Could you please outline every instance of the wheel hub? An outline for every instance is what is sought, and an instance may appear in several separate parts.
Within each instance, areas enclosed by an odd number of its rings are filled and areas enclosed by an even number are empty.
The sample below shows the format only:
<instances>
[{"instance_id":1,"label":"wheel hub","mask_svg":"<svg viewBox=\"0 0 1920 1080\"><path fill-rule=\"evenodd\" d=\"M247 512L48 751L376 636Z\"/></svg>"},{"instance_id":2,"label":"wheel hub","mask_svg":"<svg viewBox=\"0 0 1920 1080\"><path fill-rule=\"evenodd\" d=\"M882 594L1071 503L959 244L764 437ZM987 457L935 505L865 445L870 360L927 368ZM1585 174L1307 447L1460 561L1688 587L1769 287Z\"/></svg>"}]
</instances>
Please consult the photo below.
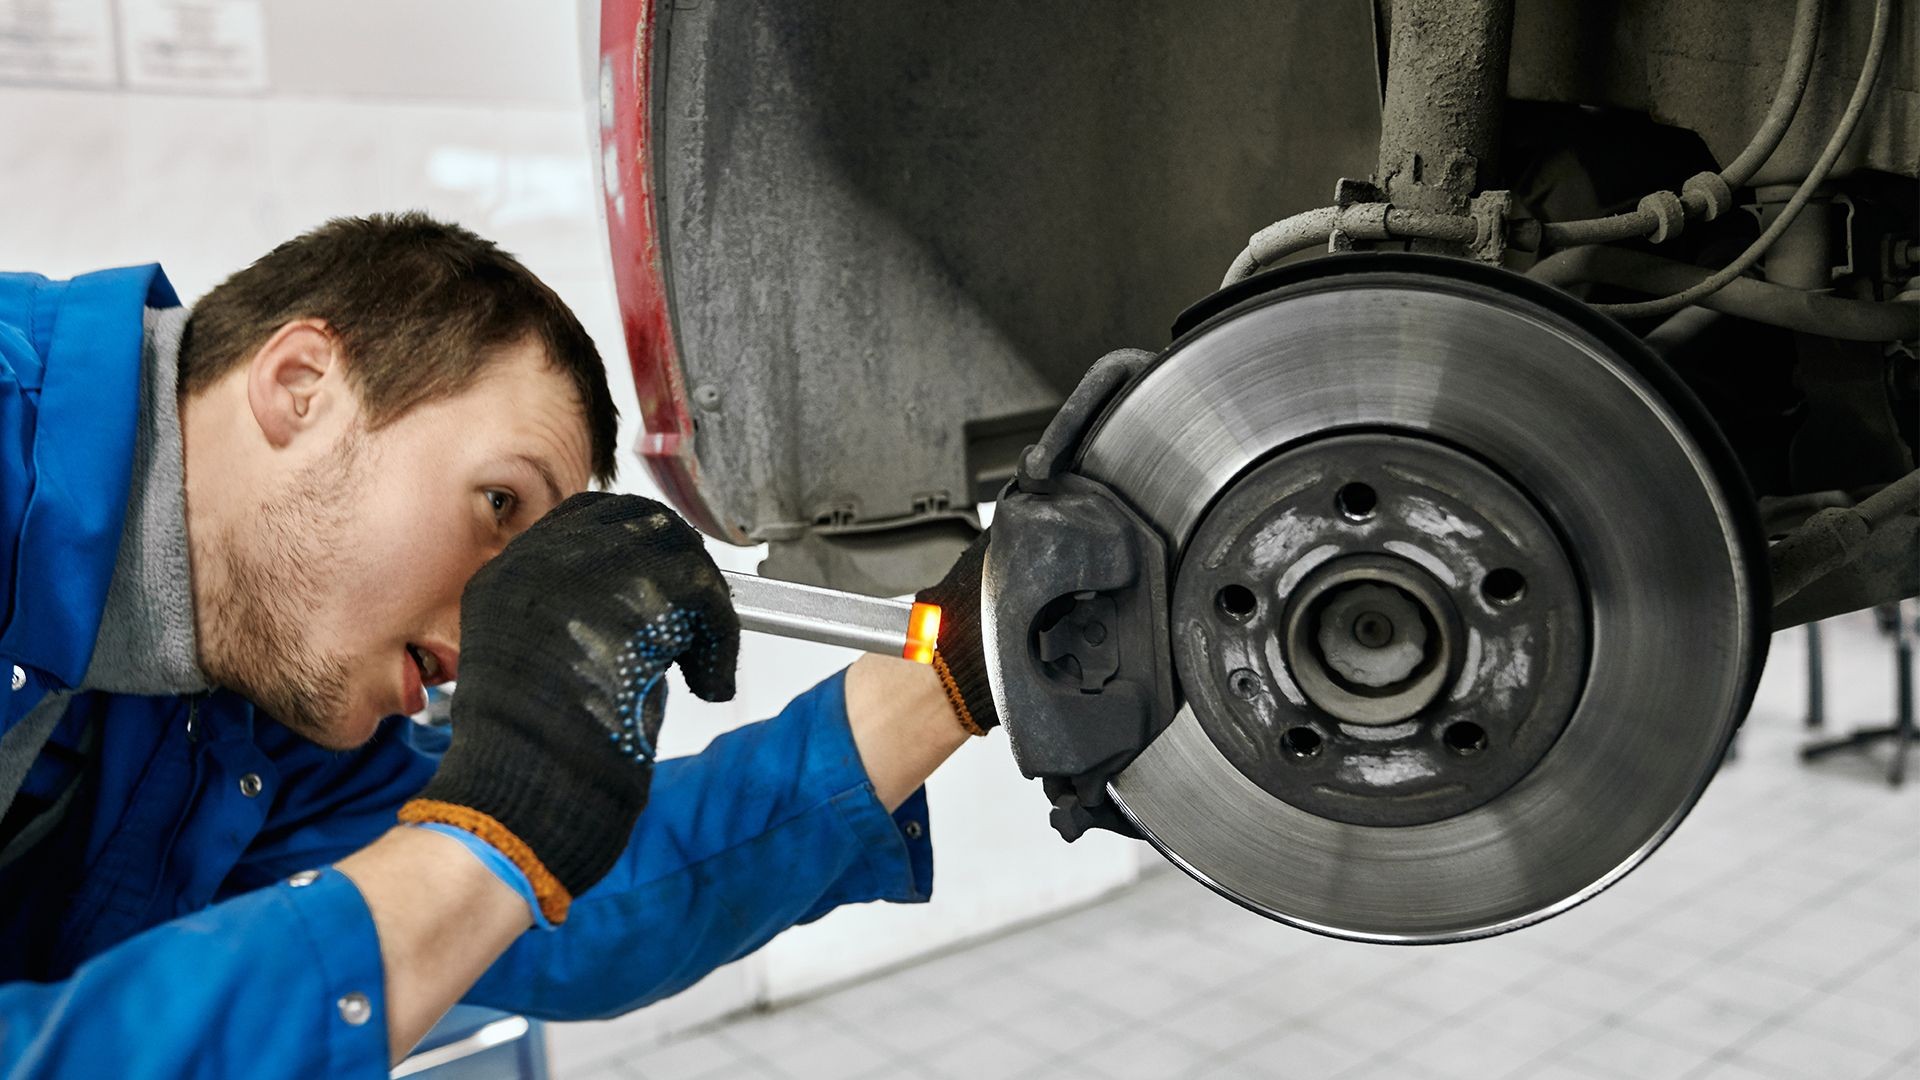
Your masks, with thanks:
<instances>
[{"instance_id":1,"label":"wheel hub","mask_svg":"<svg viewBox=\"0 0 1920 1080\"><path fill-rule=\"evenodd\" d=\"M1530 771L1556 739L1573 709L1586 665L1585 603L1562 545L1538 510L1509 483L1467 454L1432 440L1384 433L1332 435L1280 453L1233 484L1203 519L1187 548L1173 597L1176 664L1199 724L1227 760L1264 791L1316 816L1361 825L1411 825L1440 820L1488 802Z\"/></svg>"}]
</instances>

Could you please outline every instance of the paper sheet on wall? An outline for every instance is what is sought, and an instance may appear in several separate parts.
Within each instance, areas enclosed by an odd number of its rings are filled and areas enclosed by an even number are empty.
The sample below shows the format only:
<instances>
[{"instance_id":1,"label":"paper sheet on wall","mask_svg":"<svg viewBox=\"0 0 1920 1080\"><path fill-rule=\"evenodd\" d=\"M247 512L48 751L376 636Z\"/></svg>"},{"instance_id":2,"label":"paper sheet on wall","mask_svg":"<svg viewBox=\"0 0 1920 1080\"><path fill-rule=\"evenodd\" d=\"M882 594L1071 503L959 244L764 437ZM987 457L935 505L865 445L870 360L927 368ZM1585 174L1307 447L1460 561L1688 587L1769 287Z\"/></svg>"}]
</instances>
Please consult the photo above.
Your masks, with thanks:
<instances>
[{"instance_id":1,"label":"paper sheet on wall","mask_svg":"<svg viewBox=\"0 0 1920 1080\"><path fill-rule=\"evenodd\" d=\"M266 90L268 84L264 0L120 0L120 37L126 84L129 88L238 93Z\"/></svg>"},{"instance_id":2,"label":"paper sheet on wall","mask_svg":"<svg viewBox=\"0 0 1920 1080\"><path fill-rule=\"evenodd\" d=\"M0 0L0 82L70 86L112 86L118 83L111 0Z\"/></svg>"}]
</instances>

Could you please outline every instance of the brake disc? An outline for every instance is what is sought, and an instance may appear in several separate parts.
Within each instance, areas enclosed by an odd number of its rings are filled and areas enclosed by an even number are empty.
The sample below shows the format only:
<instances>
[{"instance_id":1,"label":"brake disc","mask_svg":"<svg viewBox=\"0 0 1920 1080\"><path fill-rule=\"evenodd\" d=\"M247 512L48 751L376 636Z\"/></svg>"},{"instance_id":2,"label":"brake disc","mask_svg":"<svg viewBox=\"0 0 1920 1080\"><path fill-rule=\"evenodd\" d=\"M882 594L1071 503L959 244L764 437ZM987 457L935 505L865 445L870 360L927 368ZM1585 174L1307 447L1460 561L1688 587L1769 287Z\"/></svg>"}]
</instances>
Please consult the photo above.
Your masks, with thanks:
<instances>
[{"instance_id":1,"label":"brake disc","mask_svg":"<svg viewBox=\"0 0 1920 1080\"><path fill-rule=\"evenodd\" d=\"M1183 703L1172 724L1109 784L1118 807L1170 860L1221 893L1270 917L1324 933L1370 941L1431 942L1483 937L1542 919L1595 894L1636 865L1676 827L1709 781L1751 699L1767 643L1764 543L1730 456L1693 398L1636 339L1564 295L1488 267L1419 256L1339 256L1210 319L1175 345L1110 408L1087 439L1076 471L1117 493L1166 540L1174 567L1170 628Z\"/></svg>"}]
</instances>

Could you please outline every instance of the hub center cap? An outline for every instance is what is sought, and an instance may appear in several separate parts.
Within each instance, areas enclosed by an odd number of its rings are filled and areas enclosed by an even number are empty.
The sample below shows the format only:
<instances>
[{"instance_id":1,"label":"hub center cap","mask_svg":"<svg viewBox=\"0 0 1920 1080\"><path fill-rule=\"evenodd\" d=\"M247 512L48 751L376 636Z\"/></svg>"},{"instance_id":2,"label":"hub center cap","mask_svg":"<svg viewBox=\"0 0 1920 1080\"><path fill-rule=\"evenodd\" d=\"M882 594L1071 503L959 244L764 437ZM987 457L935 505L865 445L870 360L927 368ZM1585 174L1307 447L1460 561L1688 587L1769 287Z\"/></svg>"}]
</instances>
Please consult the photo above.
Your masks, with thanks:
<instances>
[{"instance_id":1,"label":"hub center cap","mask_svg":"<svg viewBox=\"0 0 1920 1080\"><path fill-rule=\"evenodd\" d=\"M1390 725L1414 716L1433 701L1451 675L1461 623L1439 583L1413 563L1398 556L1362 555L1345 556L1320 565L1286 598L1281 657L1306 699L1337 721L1365 725Z\"/></svg>"},{"instance_id":2,"label":"hub center cap","mask_svg":"<svg viewBox=\"0 0 1920 1080\"><path fill-rule=\"evenodd\" d=\"M1344 679L1373 688L1385 687L1405 679L1428 655L1426 621L1403 592L1363 583L1342 592L1321 616L1317 639L1329 665Z\"/></svg>"}]
</instances>

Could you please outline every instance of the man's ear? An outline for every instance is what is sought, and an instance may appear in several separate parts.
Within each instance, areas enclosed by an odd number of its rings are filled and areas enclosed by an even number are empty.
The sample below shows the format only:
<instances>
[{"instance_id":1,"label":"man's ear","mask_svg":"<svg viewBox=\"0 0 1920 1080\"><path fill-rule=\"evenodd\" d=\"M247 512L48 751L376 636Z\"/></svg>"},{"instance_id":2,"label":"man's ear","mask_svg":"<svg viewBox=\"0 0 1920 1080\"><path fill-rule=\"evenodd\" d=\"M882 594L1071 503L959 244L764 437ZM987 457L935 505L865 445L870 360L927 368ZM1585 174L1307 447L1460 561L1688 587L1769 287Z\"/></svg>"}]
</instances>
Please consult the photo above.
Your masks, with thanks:
<instances>
[{"instance_id":1,"label":"man's ear","mask_svg":"<svg viewBox=\"0 0 1920 1080\"><path fill-rule=\"evenodd\" d=\"M298 319L282 325L253 355L246 373L247 396L252 415L270 446L283 449L302 433L320 426L341 404L340 360L336 340L323 320Z\"/></svg>"}]
</instances>

